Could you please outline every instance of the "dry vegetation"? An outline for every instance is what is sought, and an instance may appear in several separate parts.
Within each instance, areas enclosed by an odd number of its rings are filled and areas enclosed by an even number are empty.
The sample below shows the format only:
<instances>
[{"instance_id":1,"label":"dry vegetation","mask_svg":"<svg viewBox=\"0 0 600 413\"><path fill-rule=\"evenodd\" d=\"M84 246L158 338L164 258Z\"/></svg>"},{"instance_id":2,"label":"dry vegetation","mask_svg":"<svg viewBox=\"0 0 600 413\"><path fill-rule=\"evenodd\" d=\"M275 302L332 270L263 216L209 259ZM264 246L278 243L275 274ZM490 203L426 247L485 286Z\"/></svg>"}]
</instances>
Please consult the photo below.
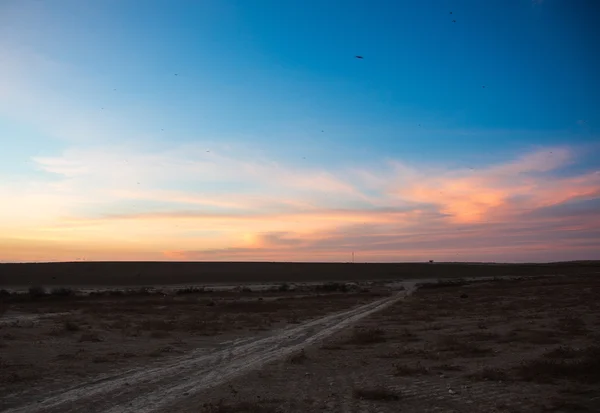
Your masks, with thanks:
<instances>
[{"instance_id":1,"label":"dry vegetation","mask_svg":"<svg viewBox=\"0 0 600 413\"><path fill-rule=\"evenodd\" d=\"M383 387L374 387L372 388L355 388L353 391L353 396L358 399L380 401L391 401L400 400L400 395L396 391Z\"/></svg>"},{"instance_id":2,"label":"dry vegetation","mask_svg":"<svg viewBox=\"0 0 600 413\"><path fill-rule=\"evenodd\" d=\"M300 363L279 363L232 384L241 391L236 397L241 400L263 399L277 396L297 403L282 402L286 412L324 411L337 412L347 408L366 411L393 412L455 411L466 412L600 412L600 276L561 277L468 283L444 283L420 290L410 298L370 317L357 325L306 350ZM206 397L228 397L217 390Z\"/></svg>"},{"instance_id":3,"label":"dry vegetation","mask_svg":"<svg viewBox=\"0 0 600 413\"><path fill-rule=\"evenodd\" d=\"M172 355L182 354L194 348L216 346L221 342L249 335L258 335L269 330L304 321L369 302L389 293L385 292L337 292L337 288L329 287L329 292L309 293L286 291L269 291L256 294L246 289L234 292L207 292L200 289L189 289L169 297L140 290L125 292L114 291L82 297L66 289L49 291L37 286L24 295L3 294L1 309L6 311L0 322L0 393L6 394L34 386L43 386L54 382L57 386L116 369L144 366ZM302 351L291 363L302 363L306 355ZM230 411L227 404L221 404L216 411Z\"/></svg>"},{"instance_id":4,"label":"dry vegetation","mask_svg":"<svg viewBox=\"0 0 600 413\"><path fill-rule=\"evenodd\" d=\"M500 279L485 282L447 281L424 286L412 296L311 347L292 354L279 362L203 393L189 395L172 411L214 413L279 413L363 411L418 413L434 411L461 412L600 412L600 276L571 276L504 281ZM248 335L261 335L264 331L316 317L373 300L383 292L361 292L332 284L310 291L294 291L286 283L269 292L212 293L192 288L174 296L164 297L141 292L129 295L120 293L81 298L63 291L46 295L33 291L29 299L12 300L5 317L14 312L31 315L59 314L51 318L25 319L0 326L0 393L42 384L59 375L74 377L97 374L110 369L143 365L197 348Z\"/></svg>"}]
</instances>

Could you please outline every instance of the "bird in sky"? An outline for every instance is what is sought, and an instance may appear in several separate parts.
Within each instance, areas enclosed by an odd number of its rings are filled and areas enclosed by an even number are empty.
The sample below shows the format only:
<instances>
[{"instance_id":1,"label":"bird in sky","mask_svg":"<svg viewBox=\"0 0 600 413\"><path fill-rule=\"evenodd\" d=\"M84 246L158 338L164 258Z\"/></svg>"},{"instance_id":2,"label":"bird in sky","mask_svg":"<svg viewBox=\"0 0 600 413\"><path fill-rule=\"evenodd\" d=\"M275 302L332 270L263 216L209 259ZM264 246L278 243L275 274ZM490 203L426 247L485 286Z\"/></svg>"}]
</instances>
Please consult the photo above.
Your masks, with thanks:
<instances>
[{"instance_id":1,"label":"bird in sky","mask_svg":"<svg viewBox=\"0 0 600 413\"><path fill-rule=\"evenodd\" d=\"M364 59L364 57L359 55L355 56L357 59Z\"/></svg>"},{"instance_id":2,"label":"bird in sky","mask_svg":"<svg viewBox=\"0 0 600 413\"><path fill-rule=\"evenodd\" d=\"M456 20L452 20L453 23L456 23Z\"/></svg>"}]
</instances>

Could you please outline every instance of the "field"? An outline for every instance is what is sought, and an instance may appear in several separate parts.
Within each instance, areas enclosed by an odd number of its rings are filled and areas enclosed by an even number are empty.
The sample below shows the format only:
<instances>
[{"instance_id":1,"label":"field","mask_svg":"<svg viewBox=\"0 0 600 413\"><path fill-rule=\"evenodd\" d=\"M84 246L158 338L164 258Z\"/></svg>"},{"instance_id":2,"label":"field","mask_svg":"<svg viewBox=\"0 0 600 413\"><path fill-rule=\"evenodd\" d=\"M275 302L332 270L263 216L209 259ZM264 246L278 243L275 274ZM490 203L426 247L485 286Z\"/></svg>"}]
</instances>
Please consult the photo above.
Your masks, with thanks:
<instances>
[{"instance_id":1,"label":"field","mask_svg":"<svg viewBox=\"0 0 600 413\"><path fill-rule=\"evenodd\" d=\"M457 274L460 264L424 264L419 267L381 267L378 272L356 271L350 279L364 279L355 283L276 283L276 275L247 274L246 279L273 285L260 289L248 284L226 290L194 288L160 289L138 288L149 284L150 276L135 288L90 290L92 294L74 294L71 289L44 282L50 295L34 289L28 294L0 295L0 412L65 412L69 411L112 412L306 412L543 412L600 411L600 277L592 274L598 264L578 264L581 275L575 275L577 264L545 266L548 276L523 277L523 266L501 266L504 272L486 271L496 266L475 266L459 279L449 280L450 274ZM423 281L426 270L439 275L440 282ZM339 273L327 278L317 272L326 264L301 269L316 271L318 276L335 280ZM196 276L186 280L191 283L219 281ZM393 280L390 272L402 273L394 283L373 280ZM294 280L289 271L280 277ZM241 281L230 274L227 282ZM45 282L58 276L45 274ZM157 285L166 285L164 276ZM479 273L479 279L466 279Z\"/></svg>"},{"instance_id":2,"label":"field","mask_svg":"<svg viewBox=\"0 0 600 413\"><path fill-rule=\"evenodd\" d=\"M33 285L58 286L149 286L183 284L301 282L389 280L420 278L456 278L508 276L527 276L560 274L564 275L577 274L600 273L600 261L539 264L482 264L448 263L355 263L280 263L258 262L86 262L19 264L0 264L0 289L12 286L27 287Z\"/></svg>"},{"instance_id":3,"label":"field","mask_svg":"<svg viewBox=\"0 0 600 413\"><path fill-rule=\"evenodd\" d=\"M228 412L246 411L259 412L481 412L600 412L600 279L596 277L558 277L545 279L481 283L460 287L421 288L413 295L365 319L353 326L280 362L182 402L173 411Z\"/></svg>"}]
</instances>

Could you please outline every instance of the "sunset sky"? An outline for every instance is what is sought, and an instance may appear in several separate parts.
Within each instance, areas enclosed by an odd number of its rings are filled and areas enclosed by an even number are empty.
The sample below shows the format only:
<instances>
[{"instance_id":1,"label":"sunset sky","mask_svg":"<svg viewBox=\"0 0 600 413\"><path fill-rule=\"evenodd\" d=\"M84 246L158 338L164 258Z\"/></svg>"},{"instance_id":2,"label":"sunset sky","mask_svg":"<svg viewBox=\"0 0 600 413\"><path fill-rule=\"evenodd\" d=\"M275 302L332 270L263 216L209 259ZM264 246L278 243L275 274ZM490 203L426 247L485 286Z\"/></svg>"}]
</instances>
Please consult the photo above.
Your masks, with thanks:
<instances>
[{"instance_id":1,"label":"sunset sky","mask_svg":"<svg viewBox=\"0 0 600 413\"><path fill-rule=\"evenodd\" d=\"M600 25L600 2L589 0L384 1L380 0L0 0L0 261L146 260L349 261L354 251L358 262L425 261L544 261L600 259Z\"/></svg>"}]
</instances>

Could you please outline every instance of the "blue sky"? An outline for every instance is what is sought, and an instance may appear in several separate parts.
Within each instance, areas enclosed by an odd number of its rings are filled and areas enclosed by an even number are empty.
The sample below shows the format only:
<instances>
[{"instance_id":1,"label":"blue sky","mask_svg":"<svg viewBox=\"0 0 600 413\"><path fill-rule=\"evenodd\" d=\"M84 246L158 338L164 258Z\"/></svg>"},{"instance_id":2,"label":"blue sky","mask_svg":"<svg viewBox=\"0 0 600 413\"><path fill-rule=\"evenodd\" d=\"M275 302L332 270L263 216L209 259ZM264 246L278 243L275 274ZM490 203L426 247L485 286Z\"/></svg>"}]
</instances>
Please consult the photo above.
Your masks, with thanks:
<instances>
[{"instance_id":1,"label":"blue sky","mask_svg":"<svg viewBox=\"0 0 600 413\"><path fill-rule=\"evenodd\" d=\"M15 251L7 260L74 259L81 256L100 259L305 259L319 249L326 260L346 260L342 245L372 251L371 260L418 260L430 255L463 260L546 260L558 248L568 251L563 258L596 256L600 226L589 225L584 248L568 243L547 245L546 222L529 231L525 240L534 251L524 255L500 240L487 251L445 249L434 226L451 232L478 224L477 240L489 224L519 227L526 214L560 206L573 211L574 220L583 208L599 223L593 212L599 192L600 57L594 51L600 35L594 21L600 9L596 1L524 0L502 1L146 1L5 0L0 3L0 129L0 193L9 203L0 212L1 243ZM435 246L410 251L400 241L410 234L422 236ZM366 234L359 242L354 235L325 250L319 243L339 232ZM397 215L380 217L382 209L410 215L415 228L400 225ZM374 237L393 236L399 247L378 249ZM169 235L162 241L148 241L166 231ZM565 235L564 229L555 230L557 239Z\"/></svg>"}]
</instances>

